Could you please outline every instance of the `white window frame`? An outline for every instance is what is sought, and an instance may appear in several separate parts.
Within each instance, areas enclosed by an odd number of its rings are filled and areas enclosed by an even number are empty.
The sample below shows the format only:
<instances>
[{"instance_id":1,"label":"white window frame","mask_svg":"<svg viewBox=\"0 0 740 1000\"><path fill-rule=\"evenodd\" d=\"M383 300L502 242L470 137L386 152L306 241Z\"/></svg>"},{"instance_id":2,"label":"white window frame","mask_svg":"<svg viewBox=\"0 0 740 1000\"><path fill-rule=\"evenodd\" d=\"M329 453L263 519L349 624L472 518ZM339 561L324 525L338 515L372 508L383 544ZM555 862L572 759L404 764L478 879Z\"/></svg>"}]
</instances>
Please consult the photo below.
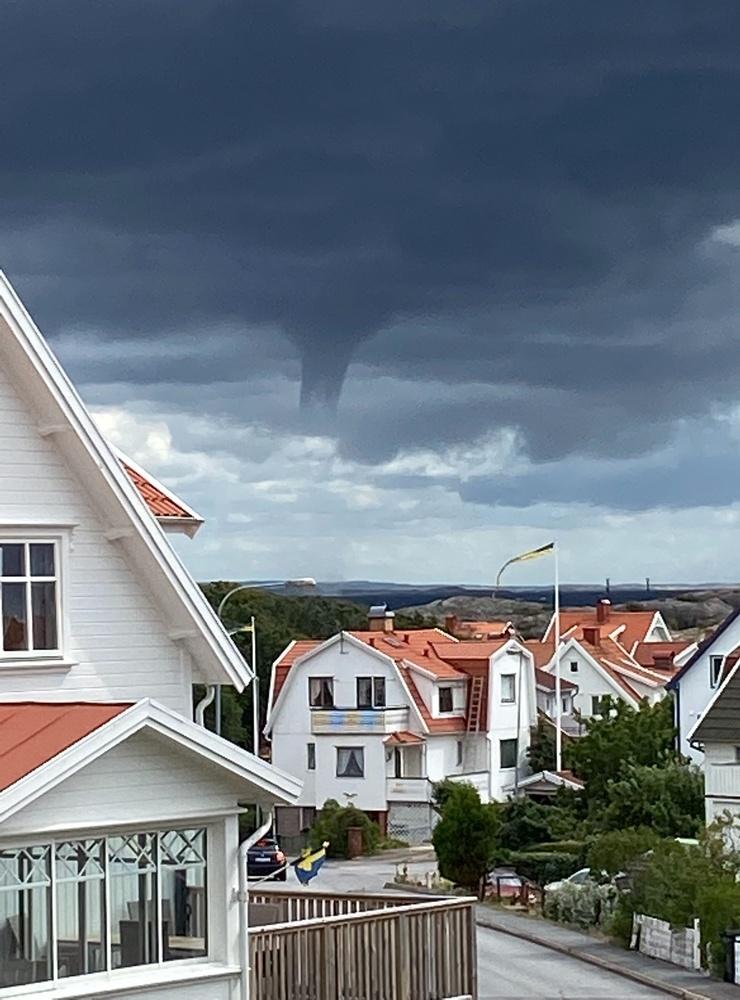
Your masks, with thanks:
<instances>
[{"instance_id":1,"label":"white window frame","mask_svg":"<svg viewBox=\"0 0 740 1000\"><path fill-rule=\"evenodd\" d=\"M141 970L159 971L212 963L217 947L217 922L214 918L212 881L214 869L218 870L214 862L213 831L209 824L195 820L190 822L177 821L152 827L135 824L101 830L80 830L31 842L14 840L2 845L4 850L11 851L38 848L49 849L49 877L46 883L50 893L48 904L48 945L50 949L51 978L19 986L0 987L0 998L32 995L41 989L44 993L51 987L63 985L77 994L77 984L89 986L91 996L98 993L98 985L107 984ZM105 914L102 928L105 939L105 957L106 971L82 974L75 976L59 976L58 963L57 867L56 851L59 844L87 840L103 840ZM109 839L132 836L140 833L151 834L155 839L156 866L155 883L156 887L157 961L145 964L113 968L110 892L111 887ZM159 846L161 838L168 833L189 831L203 831L205 855L204 905L205 927L205 955L179 959L164 960L164 946L161 891L162 852Z\"/></svg>"},{"instance_id":2,"label":"white window frame","mask_svg":"<svg viewBox=\"0 0 740 1000\"><path fill-rule=\"evenodd\" d=\"M0 525L0 544L26 544L26 575L22 577L0 577L0 582L17 583L27 583L26 608L29 619L29 633L32 637L32 627L30 602L31 580L56 582L55 594L57 638L57 648L48 650L2 650L2 605L0 593L0 670L10 665L58 664L65 660L66 637L69 633L66 611L69 604L67 597L66 568L68 564L70 545L69 529L63 529L57 526L14 526ZM54 548L55 573L53 578L30 577L30 544L52 544Z\"/></svg>"},{"instance_id":3,"label":"white window frame","mask_svg":"<svg viewBox=\"0 0 740 1000\"><path fill-rule=\"evenodd\" d=\"M308 677L308 698L309 708L314 711L327 711L336 708L334 697L334 677L331 675L312 675ZM328 682L331 690L331 705L313 705L311 697L311 687L313 681Z\"/></svg>"},{"instance_id":4,"label":"white window frame","mask_svg":"<svg viewBox=\"0 0 740 1000\"><path fill-rule=\"evenodd\" d=\"M709 678L710 688L713 690L719 687L721 681L725 659L725 655L709 655Z\"/></svg>"},{"instance_id":5,"label":"white window frame","mask_svg":"<svg viewBox=\"0 0 740 1000\"><path fill-rule=\"evenodd\" d=\"M443 685L438 688L438 709L439 715L447 715L455 711L454 700L454 688L450 685ZM450 695L450 708L442 708L442 691L449 691Z\"/></svg>"},{"instance_id":6,"label":"white window frame","mask_svg":"<svg viewBox=\"0 0 740 1000\"><path fill-rule=\"evenodd\" d=\"M387 690L386 679L384 675L361 675L356 677L356 698L358 710L385 709L387 706ZM370 685L371 705L360 706L359 701L359 681L369 681ZM381 682L383 689L383 698L381 703L378 697L378 682Z\"/></svg>"},{"instance_id":7,"label":"white window frame","mask_svg":"<svg viewBox=\"0 0 740 1000\"><path fill-rule=\"evenodd\" d=\"M505 674L501 674L501 690L500 698L501 704L515 704L517 695L516 686L516 673L507 673ZM511 696L505 696L504 683L505 680L511 683Z\"/></svg>"}]
</instances>

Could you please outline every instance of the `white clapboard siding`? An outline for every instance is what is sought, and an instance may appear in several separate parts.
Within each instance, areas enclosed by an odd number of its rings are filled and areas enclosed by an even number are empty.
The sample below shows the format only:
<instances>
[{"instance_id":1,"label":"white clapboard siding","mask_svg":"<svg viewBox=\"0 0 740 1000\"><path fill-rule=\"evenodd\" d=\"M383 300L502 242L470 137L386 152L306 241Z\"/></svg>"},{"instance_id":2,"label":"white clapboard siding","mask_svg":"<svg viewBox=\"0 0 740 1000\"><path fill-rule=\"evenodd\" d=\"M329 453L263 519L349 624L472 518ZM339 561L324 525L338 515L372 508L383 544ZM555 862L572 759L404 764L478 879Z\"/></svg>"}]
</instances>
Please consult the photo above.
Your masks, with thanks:
<instances>
[{"instance_id":1,"label":"white clapboard siding","mask_svg":"<svg viewBox=\"0 0 740 1000\"><path fill-rule=\"evenodd\" d=\"M2 837L60 828L61 822L75 826L84 823L92 829L99 825L132 824L140 820L149 823L156 817L169 821L236 808L237 800L246 796L244 783L188 752L174 747L163 738L147 733L139 733L112 749L2 824Z\"/></svg>"},{"instance_id":2,"label":"white clapboard siding","mask_svg":"<svg viewBox=\"0 0 740 1000\"><path fill-rule=\"evenodd\" d=\"M59 699L136 701L144 697L152 698L185 715L191 716L191 664L178 645L170 639L155 601L127 561L120 545L104 538L105 529L91 503L83 483L79 483L57 447L54 435L41 437L36 420L11 383L4 368L0 364L0 529L31 522L53 525L73 524L68 564L63 566L68 628L64 653L75 664L64 671L4 670L0 655L0 698L52 696Z\"/></svg>"}]
</instances>

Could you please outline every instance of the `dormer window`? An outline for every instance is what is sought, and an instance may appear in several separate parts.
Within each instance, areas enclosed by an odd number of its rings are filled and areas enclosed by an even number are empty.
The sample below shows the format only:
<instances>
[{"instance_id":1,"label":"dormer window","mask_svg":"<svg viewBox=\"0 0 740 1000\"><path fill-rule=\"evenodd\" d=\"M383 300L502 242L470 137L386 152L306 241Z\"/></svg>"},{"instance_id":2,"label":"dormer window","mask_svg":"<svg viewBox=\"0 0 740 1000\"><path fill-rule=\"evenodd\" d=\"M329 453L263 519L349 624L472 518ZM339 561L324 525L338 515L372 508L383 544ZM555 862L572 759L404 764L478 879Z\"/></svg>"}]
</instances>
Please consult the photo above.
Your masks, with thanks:
<instances>
[{"instance_id":1,"label":"dormer window","mask_svg":"<svg viewBox=\"0 0 740 1000\"><path fill-rule=\"evenodd\" d=\"M57 542L49 540L24 540L14 539L0 540L0 613L2 617L2 653L17 656L48 655L59 651L60 592L58 571L59 567Z\"/></svg>"},{"instance_id":2,"label":"dormer window","mask_svg":"<svg viewBox=\"0 0 740 1000\"><path fill-rule=\"evenodd\" d=\"M453 696L451 687L439 687L439 713L449 713L453 711Z\"/></svg>"}]
</instances>

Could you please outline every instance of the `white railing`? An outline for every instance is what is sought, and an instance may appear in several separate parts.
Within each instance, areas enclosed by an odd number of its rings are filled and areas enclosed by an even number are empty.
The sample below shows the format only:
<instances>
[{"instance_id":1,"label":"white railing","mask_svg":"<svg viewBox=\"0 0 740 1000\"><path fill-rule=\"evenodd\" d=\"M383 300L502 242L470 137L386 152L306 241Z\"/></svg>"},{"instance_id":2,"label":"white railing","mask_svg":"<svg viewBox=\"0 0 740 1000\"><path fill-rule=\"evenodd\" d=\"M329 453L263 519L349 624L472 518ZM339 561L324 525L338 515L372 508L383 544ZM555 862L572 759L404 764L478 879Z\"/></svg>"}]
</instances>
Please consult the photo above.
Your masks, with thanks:
<instances>
[{"instance_id":1,"label":"white railing","mask_svg":"<svg viewBox=\"0 0 740 1000\"><path fill-rule=\"evenodd\" d=\"M386 781L386 797L389 802L427 802L431 801L432 784L427 777L406 777L402 778L388 777Z\"/></svg>"},{"instance_id":2,"label":"white railing","mask_svg":"<svg viewBox=\"0 0 740 1000\"><path fill-rule=\"evenodd\" d=\"M409 707L400 708L370 709L352 709L332 708L311 710L311 734L378 734L391 733L409 728Z\"/></svg>"}]
</instances>

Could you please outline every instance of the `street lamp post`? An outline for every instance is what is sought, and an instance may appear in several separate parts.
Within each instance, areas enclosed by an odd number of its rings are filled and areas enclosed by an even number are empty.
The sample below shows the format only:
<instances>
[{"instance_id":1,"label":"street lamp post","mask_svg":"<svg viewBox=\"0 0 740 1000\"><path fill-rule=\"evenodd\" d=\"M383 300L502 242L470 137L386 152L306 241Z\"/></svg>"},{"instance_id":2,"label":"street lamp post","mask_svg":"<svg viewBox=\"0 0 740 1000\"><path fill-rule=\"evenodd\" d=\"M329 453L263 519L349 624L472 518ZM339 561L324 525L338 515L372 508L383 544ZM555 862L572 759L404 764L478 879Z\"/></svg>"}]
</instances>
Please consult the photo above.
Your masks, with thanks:
<instances>
[{"instance_id":1,"label":"street lamp post","mask_svg":"<svg viewBox=\"0 0 740 1000\"><path fill-rule=\"evenodd\" d=\"M251 632L251 667L253 675L252 684L252 708L253 752L257 757L259 749L259 682L257 671L256 638L255 617L251 616L250 626L244 625L232 630L227 633L231 636L240 632ZM229 599L238 592L248 589L254 589L252 584L244 584L233 588L224 595L217 608L217 616L221 619L223 610ZM216 733L220 735L221 729L221 685L217 685L215 710L216 716Z\"/></svg>"}]
</instances>

